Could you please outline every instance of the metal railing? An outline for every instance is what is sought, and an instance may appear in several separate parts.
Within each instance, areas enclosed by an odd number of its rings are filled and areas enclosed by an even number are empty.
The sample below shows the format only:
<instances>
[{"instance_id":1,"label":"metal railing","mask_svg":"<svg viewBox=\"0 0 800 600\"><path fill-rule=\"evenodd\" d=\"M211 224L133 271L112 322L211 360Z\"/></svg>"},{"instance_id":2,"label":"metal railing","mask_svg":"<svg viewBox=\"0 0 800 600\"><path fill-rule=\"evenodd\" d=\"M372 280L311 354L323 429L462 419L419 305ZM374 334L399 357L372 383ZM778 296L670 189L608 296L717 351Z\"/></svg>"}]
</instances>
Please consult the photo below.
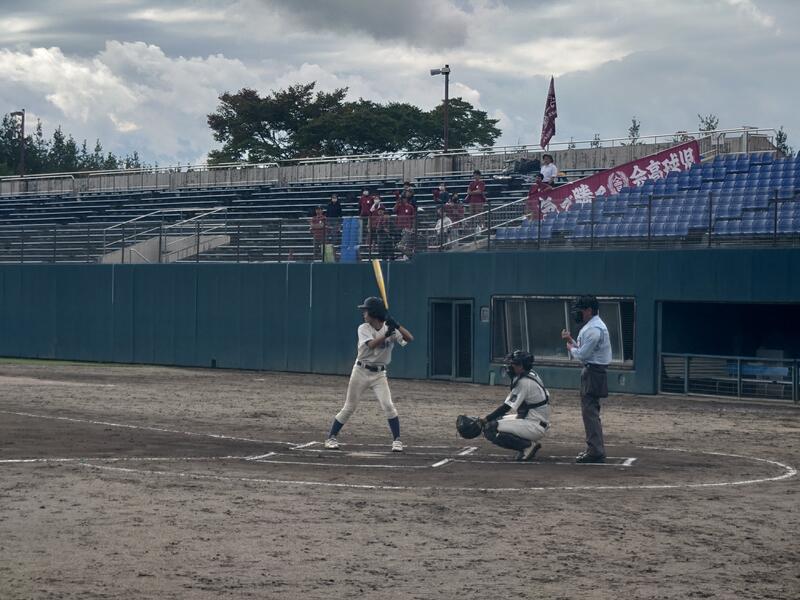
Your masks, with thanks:
<instances>
[{"instance_id":1,"label":"metal railing","mask_svg":"<svg viewBox=\"0 0 800 600\"><path fill-rule=\"evenodd\" d=\"M260 182L319 181L367 179L371 177L412 179L420 177L433 177L452 172L463 173L477 167L482 170L500 169L512 159L541 154L545 150L534 144L462 148L444 151L409 151L405 152L300 158L267 163L202 164L39 175L31 177L0 177L0 195L34 193L65 193L63 182L45 191L45 180L71 177L71 193L150 189L175 189L181 187L204 186L208 187L243 185ZM700 142L702 156L707 157L723 153L774 150L775 128L742 127L708 132L678 132L644 135L634 140L627 137L551 142L547 150L556 156L556 163L563 168L607 168L610 164L582 165L568 163L577 161L576 152L606 152L625 147L624 160L612 160L611 164L619 164L687 140L696 139ZM41 182L33 192L25 188L35 181Z\"/></svg>"},{"instance_id":2,"label":"metal railing","mask_svg":"<svg viewBox=\"0 0 800 600\"><path fill-rule=\"evenodd\" d=\"M121 248L131 248L160 236L161 259L170 257L162 253L182 237L195 236L199 251L191 259L200 262L254 262L339 260L343 252L349 261L381 256L389 260L406 260L421 252L524 250L685 249L739 247L800 247L800 218L783 219L784 206L800 211L800 194L790 198L771 197L759 210L758 231L736 234L722 226L738 219L716 210L725 204L725 197L709 194L706 205L695 208L693 225L681 229L669 212L670 197L648 196L643 203L609 219L603 203L537 219L525 197L512 200L492 198L484 205L449 204L435 207L427 206L413 217L393 216L361 218L356 233L343 236L346 220L329 219L313 232L309 218L239 218L228 207L160 209L105 227L82 223L26 227L0 226L0 262L110 262L108 255L118 251L120 263L127 258ZM211 241L204 236L228 236L231 241L209 248ZM632 218L637 218L638 236L629 231Z\"/></svg>"},{"instance_id":3,"label":"metal railing","mask_svg":"<svg viewBox=\"0 0 800 600\"><path fill-rule=\"evenodd\" d=\"M798 374L800 367L800 361L750 357L665 353L661 353L660 365L659 388L660 393L729 397L745 399L759 399L792 401L796 403L800 401Z\"/></svg>"}]
</instances>

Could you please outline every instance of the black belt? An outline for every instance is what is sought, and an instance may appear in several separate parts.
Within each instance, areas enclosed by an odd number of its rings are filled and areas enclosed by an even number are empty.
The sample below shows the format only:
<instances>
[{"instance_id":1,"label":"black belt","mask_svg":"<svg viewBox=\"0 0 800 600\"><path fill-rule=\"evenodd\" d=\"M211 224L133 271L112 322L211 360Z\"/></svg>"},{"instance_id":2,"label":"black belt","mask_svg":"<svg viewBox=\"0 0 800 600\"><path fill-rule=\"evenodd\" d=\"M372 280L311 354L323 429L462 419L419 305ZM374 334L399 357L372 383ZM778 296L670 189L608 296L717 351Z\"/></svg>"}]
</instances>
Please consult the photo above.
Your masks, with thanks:
<instances>
[{"instance_id":1,"label":"black belt","mask_svg":"<svg viewBox=\"0 0 800 600\"><path fill-rule=\"evenodd\" d=\"M547 422L541 421L539 421L539 423L541 427L546 429L549 426Z\"/></svg>"},{"instance_id":2,"label":"black belt","mask_svg":"<svg viewBox=\"0 0 800 600\"><path fill-rule=\"evenodd\" d=\"M367 369L368 370L374 372L378 372L385 371L386 367L383 365L372 365L364 363L360 361L356 361L357 365Z\"/></svg>"}]
</instances>

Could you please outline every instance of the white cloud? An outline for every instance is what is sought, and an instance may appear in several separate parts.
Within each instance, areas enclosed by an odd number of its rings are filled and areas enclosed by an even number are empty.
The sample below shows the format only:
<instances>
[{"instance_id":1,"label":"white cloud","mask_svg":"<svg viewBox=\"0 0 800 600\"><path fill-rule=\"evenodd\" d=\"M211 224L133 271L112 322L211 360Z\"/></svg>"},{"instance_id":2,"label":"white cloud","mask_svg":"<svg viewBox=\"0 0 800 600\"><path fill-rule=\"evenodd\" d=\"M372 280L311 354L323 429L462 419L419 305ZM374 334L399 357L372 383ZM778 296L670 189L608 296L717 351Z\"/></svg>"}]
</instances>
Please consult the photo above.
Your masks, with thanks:
<instances>
[{"instance_id":1,"label":"white cloud","mask_svg":"<svg viewBox=\"0 0 800 600\"><path fill-rule=\"evenodd\" d=\"M501 120L502 143L536 142L550 73L555 74L559 106L558 139L624 136L633 113L642 120L643 133L695 128L697 113L716 112L724 125L784 126L793 139L800 134L800 121L792 101L800 92L800 83L791 75L800 70L800 40L776 32L800 29L800 2L775 0L718 0L700 3L688 0L606 0L602 3L571 0L532 3L528 0L361 1L195 0L191 3L143 0L105 3L101 12L89 0L71 0L69 12L53 0L37 1L35 10L23 0L10 0L0 21L0 104L11 110L23 107L42 118L46 131L60 124L80 140L100 138L109 149L123 153L138 150L143 159L163 163L194 160L215 146L205 116L215 110L220 92L250 87L264 93L300 82L317 81L319 89L350 88L349 99L364 98L380 102L410 102L429 110L442 100L443 80L429 75L430 68L451 64L451 96L460 96Z\"/></svg>"}]
</instances>

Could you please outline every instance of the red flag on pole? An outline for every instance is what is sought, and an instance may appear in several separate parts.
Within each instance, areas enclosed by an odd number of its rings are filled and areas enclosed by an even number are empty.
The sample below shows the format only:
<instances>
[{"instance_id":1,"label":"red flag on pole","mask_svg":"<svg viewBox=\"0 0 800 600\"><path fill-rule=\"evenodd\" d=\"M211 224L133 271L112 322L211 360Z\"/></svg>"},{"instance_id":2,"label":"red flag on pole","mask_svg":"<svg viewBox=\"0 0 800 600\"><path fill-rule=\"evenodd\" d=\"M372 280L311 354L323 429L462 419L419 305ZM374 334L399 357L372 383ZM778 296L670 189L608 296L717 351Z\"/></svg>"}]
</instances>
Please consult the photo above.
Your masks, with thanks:
<instances>
[{"instance_id":1,"label":"red flag on pole","mask_svg":"<svg viewBox=\"0 0 800 600\"><path fill-rule=\"evenodd\" d=\"M554 86L554 78L551 76L549 89L545 106L543 124L540 142L540 146L544 149L548 145L550 140L556 132L555 121L557 117L557 110Z\"/></svg>"}]
</instances>

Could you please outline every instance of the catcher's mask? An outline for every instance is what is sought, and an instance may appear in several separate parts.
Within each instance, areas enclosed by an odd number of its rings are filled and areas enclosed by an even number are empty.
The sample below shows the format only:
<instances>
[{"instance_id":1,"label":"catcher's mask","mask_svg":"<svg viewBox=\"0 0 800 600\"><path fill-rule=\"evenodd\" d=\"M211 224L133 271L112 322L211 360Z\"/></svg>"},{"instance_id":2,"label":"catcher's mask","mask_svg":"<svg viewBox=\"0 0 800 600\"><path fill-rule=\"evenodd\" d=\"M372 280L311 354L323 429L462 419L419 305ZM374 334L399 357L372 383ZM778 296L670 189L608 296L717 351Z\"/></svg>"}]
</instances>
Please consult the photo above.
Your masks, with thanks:
<instances>
[{"instance_id":1,"label":"catcher's mask","mask_svg":"<svg viewBox=\"0 0 800 600\"><path fill-rule=\"evenodd\" d=\"M525 373L532 369L534 362L534 356L529 352L521 350L516 350L506 357L506 371L510 379L513 380L516 375L512 365L520 365Z\"/></svg>"},{"instance_id":2,"label":"catcher's mask","mask_svg":"<svg viewBox=\"0 0 800 600\"><path fill-rule=\"evenodd\" d=\"M479 436L482 431L482 426L480 420L477 418L464 415L458 415L456 422L456 427L460 436L467 439L471 439Z\"/></svg>"},{"instance_id":3,"label":"catcher's mask","mask_svg":"<svg viewBox=\"0 0 800 600\"><path fill-rule=\"evenodd\" d=\"M385 321L387 315L387 311L381 298L375 297L367 297L358 307L359 309L366 310L370 317Z\"/></svg>"}]
</instances>

